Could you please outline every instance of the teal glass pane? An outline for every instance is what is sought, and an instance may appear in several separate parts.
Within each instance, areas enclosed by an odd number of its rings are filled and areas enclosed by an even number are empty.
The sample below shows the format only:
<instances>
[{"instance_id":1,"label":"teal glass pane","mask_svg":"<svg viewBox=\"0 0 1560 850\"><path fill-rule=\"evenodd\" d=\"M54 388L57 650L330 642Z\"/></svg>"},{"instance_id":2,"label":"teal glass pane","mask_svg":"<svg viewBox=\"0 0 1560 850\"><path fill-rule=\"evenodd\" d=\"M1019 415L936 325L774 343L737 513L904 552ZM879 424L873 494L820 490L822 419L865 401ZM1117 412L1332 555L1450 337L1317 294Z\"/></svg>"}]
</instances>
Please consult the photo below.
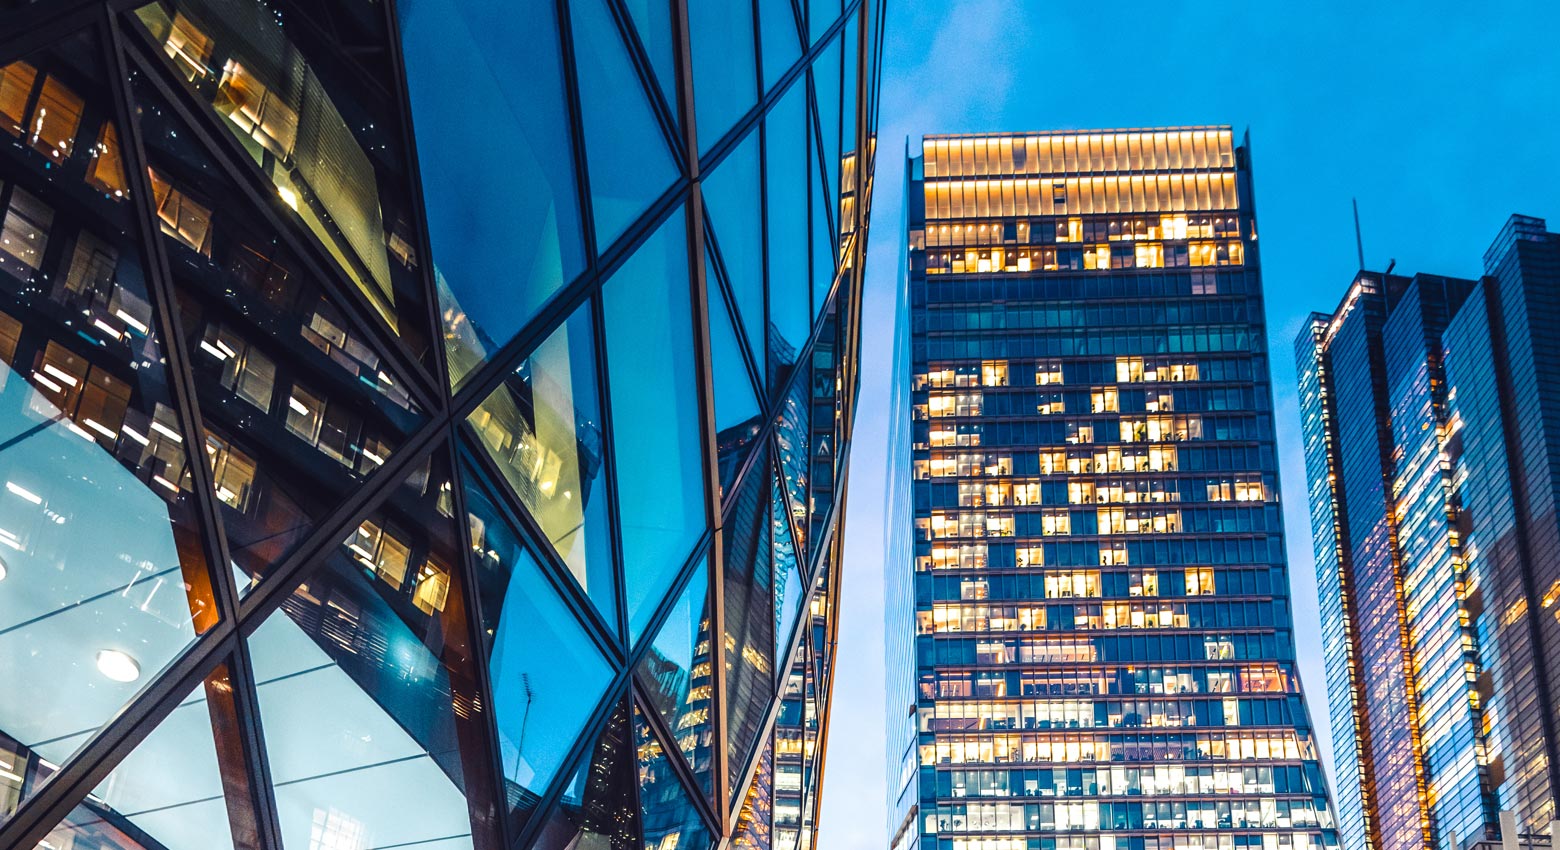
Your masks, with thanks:
<instances>
[{"instance_id":1,"label":"teal glass pane","mask_svg":"<svg viewBox=\"0 0 1560 850\"><path fill-rule=\"evenodd\" d=\"M639 675L651 703L674 736L675 741L707 796L713 800L713 774L712 763L714 728L711 697L710 652L711 609L708 602L708 567L705 563L691 578L676 606L670 612L649 653L640 664Z\"/></svg>"},{"instance_id":2,"label":"teal glass pane","mask_svg":"<svg viewBox=\"0 0 1560 850\"><path fill-rule=\"evenodd\" d=\"M842 63L840 151L843 158L856 150L857 122L858 32L858 16L853 14L847 20L841 42L844 54ZM846 185L843 191L854 191L853 187Z\"/></svg>"},{"instance_id":3,"label":"teal glass pane","mask_svg":"<svg viewBox=\"0 0 1560 850\"><path fill-rule=\"evenodd\" d=\"M693 68L696 127L701 154L709 150L758 101L751 3L728 0L688 0L688 14Z\"/></svg>"},{"instance_id":4,"label":"teal glass pane","mask_svg":"<svg viewBox=\"0 0 1560 850\"><path fill-rule=\"evenodd\" d=\"M818 169L815 158L812 173L813 177L812 190L811 246L812 260L812 289L818 302L825 301L832 285L837 270L836 255L835 228L828 205L831 194L823 193L817 180Z\"/></svg>"},{"instance_id":5,"label":"teal glass pane","mask_svg":"<svg viewBox=\"0 0 1560 850\"><path fill-rule=\"evenodd\" d=\"M513 825L522 825L559 770L613 676L583 627L558 594L493 497L480 485L478 473L468 467L463 472L470 537L484 632L490 645L490 676L495 689L494 704L502 765Z\"/></svg>"},{"instance_id":6,"label":"teal glass pane","mask_svg":"<svg viewBox=\"0 0 1560 850\"><path fill-rule=\"evenodd\" d=\"M841 39L835 38L821 53L813 64L813 78L823 152L826 194L828 203L834 204L840 190L841 147L840 143L841 129ZM831 212L836 218L838 213Z\"/></svg>"},{"instance_id":7,"label":"teal glass pane","mask_svg":"<svg viewBox=\"0 0 1560 850\"><path fill-rule=\"evenodd\" d=\"M841 0L802 0L807 7L808 29L810 37L809 41L813 43L817 42L829 28L835 24L840 15L841 9Z\"/></svg>"},{"instance_id":8,"label":"teal glass pane","mask_svg":"<svg viewBox=\"0 0 1560 850\"><path fill-rule=\"evenodd\" d=\"M658 84L665 99L667 108L675 121L677 116L677 82L675 72L674 35L671 14L671 4L665 0L624 0L641 43L647 54Z\"/></svg>"},{"instance_id":9,"label":"teal glass pane","mask_svg":"<svg viewBox=\"0 0 1560 850\"><path fill-rule=\"evenodd\" d=\"M795 532L798 551L802 553L800 560L805 564L806 536L808 532L809 481L809 404L810 386L804 377L793 382L783 401L775 433L779 455L779 465L785 489L788 495L790 516Z\"/></svg>"},{"instance_id":10,"label":"teal glass pane","mask_svg":"<svg viewBox=\"0 0 1560 850\"><path fill-rule=\"evenodd\" d=\"M801 56L801 43L796 18L791 0L759 0L763 82L766 91L775 85L783 75Z\"/></svg>"},{"instance_id":11,"label":"teal glass pane","mask_svg":"<svg viewBox=\"0 0 1560 850\"><path fill-rule=\"evenodd\" d=\"M637 704L633 708L634 728L640 785L639 793L644 847L648 850L708 850L711 844L709 831L689 792L682 783L660 741L655 737Z\"/></svg>"},{"instance_id":12,"label":"teal glass pane","mask_svg":"<svg viewBox=\"0 0 1560 850\"><path fill-rule=\"evenodd\" d=\"M253 814L247 811L247 783L240 763L228 766L233 800L225 799L224 774L219 762L216 736L223 736L226 753L237 753L237 725L231 698L232 686L225 666L220 666L156 727L37 847L81 850L216 850L235 847L229 813L230 804L246 814L239 829L250 847L256 846Z\"/></svg>"},{"instance_id":13,"label":"teal glass pane","mask_svg":"<svg viewBox=\"0 0 1560 850\"><path fill-rule=\"evenodd\" d=\"M532 846L540 850L555 848L577 848L581 850L645 850L640 843L639 814L634 786L637 777L628 702L620 702L613 710L604 728L569 782Z\"/></svg>"},{"instance_id":14,"label":"teal glass pane","mask_svg":"<svg viewBox=\"0 0 1560 850\"><path fill-rule=\"evenodd\" d=\"M571 0L570 8L587 164L598 251L604 252L642 213L676 181L679 170L616 25L603 0Z\"/></svg>"},{"instance_id":15,"label":"teal glass pane","mask_svg":"<svg viewBox=\"0 0 1560 850\"><path fill-rule=\"evenodd\" d=\"M790 519L787 515L777 487L772 511L774 558L775 593L774 598L775 640L774 659L785 658L800 611L804 585L801 579L799 557L801 551L794 541Z\"/></svg>"},{"instance_id":16,"label":"teal glass pane","mask_svg":"<svg viewBox=\"0 0 1560 850\"><path fill-rule=\"evenodd\" d=\"M809 134L807 128L807 98L805 85L794 83L765 118L766 150L767 222L769 243L768 274L770 322L767 335L769 384L772 391L789 375L809 331L809 286L807 253L800 248L808 243L808 216Z\"/></svg>"},{"instance_id":17,"label":"teal glass pane","mask_svg":"<svg viewBox=\"0 0 1560 850\"><path fill-rule=\"evenodd\" d=\"M605 464L590 304L581 306L502 382L466 419L516 495L547 538L566 567L608 623L616 624L614 576L606 502Z\"/></svg>"},{"instance_id":18,"label":"teal glass pane","mask_svg":"<svg viewBox=\"0 0 1560 850\"><path fill-rule=\"evenodd\" d=\"M680 207L605 284L603 296L617 490L630 641L635 643L706 526L700 418L695 368L684 211Z\"/></svg>"},{"instance_id":19,"label":"teal glass pane","mask_svg":"<svg viewBox=\"0 0 1560 850\"><path fill-rule=\"evenodd\" d=\"M716 428L718 432L750 425L761 412L741 343L738 339L725 299L720 290L720 284L714 275L714 264L707 257L706 312L709 317Z\"/></svg>"},{"instance_id":20,"label":"teal glass pane","mask_svg":"<svg viewBox=\"0 0 1560 850\"><path fill-rule=\"evenodd\" d=\"M554 6L538 3L520 16L506 0L405 0L397 3L409 94L417 132L417 149L452 386L515 334L553 293L583 270L585 262ZM474 145L502 154L473 158Z\"/></svg>"},{"instance_id":21,"label":"teal glass pane","mask_svg":"<svg viewBox=\"0 0 1560 850\"><path fill-rule=\"evenodd\" d=\"M751 133L701 182L707 217L714 231L718 248L737 306L747 340L755 346L763 339L764 315L762 220L758 133Z\"/></svg>"},{"instance_id":22,"label":"teal glass pane","mask_svg":"<svg viewBox=\"0 0 1560 850\"><path fill-rule=\"evenodd\" d=\"M738 783L752 755L774 694L774 626L773 483L769 451L764 450L747 476L742 481L722 528L724 546L722 571L724 616L726 727L726 756L728 788Z\"/></svg>"}]
</instances>

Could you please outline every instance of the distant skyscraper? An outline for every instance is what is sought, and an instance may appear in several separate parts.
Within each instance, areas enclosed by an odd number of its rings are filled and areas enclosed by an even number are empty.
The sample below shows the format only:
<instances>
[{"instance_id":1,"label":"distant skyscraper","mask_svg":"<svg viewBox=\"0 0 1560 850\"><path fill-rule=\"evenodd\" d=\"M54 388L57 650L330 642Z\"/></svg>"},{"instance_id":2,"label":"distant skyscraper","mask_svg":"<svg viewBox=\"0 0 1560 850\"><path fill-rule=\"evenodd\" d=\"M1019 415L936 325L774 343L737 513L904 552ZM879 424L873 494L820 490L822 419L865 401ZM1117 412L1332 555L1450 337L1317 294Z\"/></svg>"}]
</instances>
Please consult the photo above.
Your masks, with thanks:
<instances>
[{"instance_id":1,"label":"distant skyscraper","mask_svg":"<svg viewBox=\"0 0 1560 850\"><path fill-rule=\"evenodd\" d=\"M888 547L890 800L899 799L892 846L947 850L1213 850L1336 847L1337 836L1296 667L1284 548L1249 157L1227 126L928 138L908 164L908 358L898 379L907 382L909 433L892 465L907 469L911 482L902 545Z\"/></svg>"},{"instance_id":2,"label":"distant skyscraper","mask_svg":"<svg viewBox=\"0 0 1560 850\"><path fill-rule=\"evenodd\" d=\"M1500 835L1498 812L1510 809L1524 833L1548 832L1555 812L1557 679L1560 674L1560 529L1555 514L1560 468L1560 240L1539 219L1515 216L1485 256L1486 276L1477 282L1419 274L1411 278L1361 271L1333 315L1316 314L1295 341L1343 838L1347 848L1454 850Z\"/></svg>"},{"instance_id":3,"label":"distant skyscraper","mask_svg":"<svg viewBox=\"0 0 1560 850\"><path fill-rule=\"evenodd\" d=\"M566 850L812 850L834 658L843 487L858 380L860 308L884 1L702 0L5 0L0 14L0 847L112 850Z\"/></svg>"}]
</instances>

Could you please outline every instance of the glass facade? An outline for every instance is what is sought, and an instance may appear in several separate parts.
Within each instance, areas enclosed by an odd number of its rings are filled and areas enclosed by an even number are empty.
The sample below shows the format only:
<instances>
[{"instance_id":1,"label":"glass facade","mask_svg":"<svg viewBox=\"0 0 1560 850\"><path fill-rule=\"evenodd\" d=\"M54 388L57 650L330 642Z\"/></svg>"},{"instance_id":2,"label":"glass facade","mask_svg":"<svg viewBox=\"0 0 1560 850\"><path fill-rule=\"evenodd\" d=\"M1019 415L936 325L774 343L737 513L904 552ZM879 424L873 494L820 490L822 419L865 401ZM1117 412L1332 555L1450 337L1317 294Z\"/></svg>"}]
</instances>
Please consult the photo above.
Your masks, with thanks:
<instances>
[{"instance_id":1,"label":"glass facade","mask_svg":"<svg viewBox=\"0 0 1560 850\"><path fill-rule=\"evenodd\" d=\"M1347 847L1458 849L1501 837L1500 811L1513 812L1523 834L1548 831L1553 816L1555 699L1544 651L1548 610L1560 596L1559 582L1545 605L1543 549L1532 549L1523 509L1553 478L1521 480L1519 470L1547 466L1555 454L1544 440L1522 436L1520 428L1541 401L1517 403L1510 378L1549 368L1533 330L1560 318L1551 304L1560 240L1539 221L1515 216L1486 258L1486 277L1478 281L1361 272L1333 315L1316 314L1295 342L1340 798L1340 825ZM1531 398L1544 399L1536 378Z\"/></svg>"},{"instance_id":2,"label":"glass facade","mask_svg":"<svg viewBox=\"0 0 1560 850\"><path fill-rule=\"evenodd\" d=\"M1226 126L927 138L908 164L908 358L898 379L909 396L904 451L911 529L890 542L889 639L890 670L889 748L893 846L967 850L1211 850L1337 847L1338 836L1296 667L1284 550L1249 149Z\"/></svg>"},{"instance_id":3,"label":"glass facade","mask_svg":"<svg viewBox=\"0 0 1560 850\"><path fill-rule=\"evenodd\" d=\"M858 383L860 278L871 198L882 3L737 2L360 0L7 2L0 17L0 587L0 846L120 850L316 850L381 847L810 850L815 832L837 617L842 492Z\"/></svg>"}]
</instances>

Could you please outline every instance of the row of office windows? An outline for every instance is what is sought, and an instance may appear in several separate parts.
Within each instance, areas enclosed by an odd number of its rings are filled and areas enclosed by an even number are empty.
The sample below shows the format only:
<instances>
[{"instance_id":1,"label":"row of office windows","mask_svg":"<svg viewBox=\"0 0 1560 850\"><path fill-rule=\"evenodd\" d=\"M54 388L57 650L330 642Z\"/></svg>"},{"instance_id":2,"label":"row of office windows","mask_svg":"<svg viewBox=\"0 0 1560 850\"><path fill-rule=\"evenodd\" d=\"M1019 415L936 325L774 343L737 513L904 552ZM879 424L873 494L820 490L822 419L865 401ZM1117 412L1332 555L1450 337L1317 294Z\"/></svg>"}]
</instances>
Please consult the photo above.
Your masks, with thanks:
<instances>
[{"instance_id":1,"label":"row of office windows","mask_svg":"<svg viewBox=\"0 0 1560 850\"><path fill-rule=\"evenodd\" d=\"M992 480L967 466L963 471L967 480L935 481L917 491L928 494L922 501L933 507L1031 506L1049 504L1134 503L1189 503L1263 502L1267 490L1259 473L1240 473L1224 478L1197 476L1174 477L1151 474L1153 470L1140 471L1135 477L1104 477L1120 475L1121 469L1108 469L1109 461L1089 459L1076 461L1078 471L1062 470L1041 475L1070 476L1064 481L1043 479L1003 478ZM957 458L945 458L927 460L925 479L960 478ZM1101 516L1101 527L1108 525Z\"/></svg>"},{"instance_id":2,"label":"row of office windows","mask_svg":"<svg viewBox=\"0 0 1560 850\"><path fill-rule=\"evenodd\" d=\"M971 633L1017 631L1088 631L1134 629L1155 629L1258 628L1281 625L1272 602L1238 602L1228 601L1196 603L1146 601L1067 605L1023 604L973 604L939 603L917 612L918 634Z\"/></svg>"},{"instance_id":3,"label":"row of office windows","mask_svg":"<svg viewBox=\"0 0 1560 850\"><path fill-rule=\"evenodd\" d=\"M1006 360L985 361L979 364L942 364L914 375L912 389L918 391L925 389L1024 386L1028 371L1033 368L1034 385L1075 384L1159 382L1231 381L1250 382L1252 373L1250 358L1228 359L1204 358L1199 360L1162 357L1126 357L1108 361L1065 361L1051 360L1032 363L1011 363ZM982 321L1001 322L1001 327L1024 327L1028 325L1007 323L1023 321L1022 312L992 308L980 315L944 310L927 311L928 330L980 329ZM959 321L958 326L932 327L938 318Z\"/></svg>"},{"instance_id":4,"label":"row of office windows","mask_svg":"<svg viewBox=\"0 0 1560 850\"><path fill-rule=\"evenodd\" d=\"M917 363L932 360L977 360L1048 357L1145 356L1156 354L1260 353L1263 343L1260 333L1247 324L1231 325L1182 325L1165 328L1136 328L1112 332L1081 325L1057 325L1055 332L1041 332L973 335L968 334L934 335L912 340L912 357Z\"/></svg>"},{"instance_id":5,"label":"row of office windows","mask_svg":"<svg viewBox=\"0 0 1560 850\"><path fill-rule=\"evenodd\" d=\"M1072 663L1235 661L1270 661L1275 658L1292 658L1292 644L1288 632L1268 632L1261 633L1174 634L1085 636L1077 635L1029 635L1011 638L969 638L953 636L920 637L916 645L919 666L951 665L955 666Z\"/></svg>"},{"instance_id":6,"label":"row of office windows","mask_svg":"<svg viewBox=\"0 0 1560 850\"><path fill-rule=\"evenodd\" d=\"M1090 419L969 422L913 422L913 448L916 452L931 448L989 446L1001 447L1070 444L1076 445L1110 442L1198 441L1205 442L1265 442L1272 439L1272 422L1267 414L1227 415L1152 416L1141 419L1123 420L1128 428L1123 437L1122 422Z\"/></svg>"},{"instance_id":7,"label":"row of office windows","mask_svg":"<svg viewBox=\"0 0 1560 850\"><path fill-rule=\"evenodd\" d=\"M926 487L916 493L919 508L931 510L930 516L917 517L916 526L923 540L983 538L1122 535L1127 534L1211 534L1276 532L1280 530L1274 516L1264 509L1190 509L1151 507L1119 507L1080 511L1051 508L1019 512L984 511L980 510L948 511L951 505L925 504ZM1076 486L1074 494L1087 492ZM1089 498L1077 500L1083 502L1097 501Z\"/></svg>"},{"instance_id":8,"label":"row of office windows","mask_svg":"<svg viewBox=\"0 0 1560 850\"><path fill-rule=\"evenodd\" d=\"M1238 241L1218 242L1194 241L1186 244L1148 242L1114 249L1108 242L1075 249L981 247L954 251L929 251L924 256L924 272L929 275L1052 272L1224 266L1244 265L1244 245Z\"/></svg>"},{"instance_id":9,"label":"row of office windows","mask_svg":"<svg viewBox=\"0 0 1560 850\"><path fill-rule=\"evenodd\" d=\"M1064 390L1043 390L972 388L960 390L929 390L925 403L917 403L912 410L916 419L941 418L957 416L1009 416L1078 414L1131 413L1213 412L1266 409L1267 396L1248 386L1172 390L1168 388L1124 389L1113 385ZM1133 429L1131 438L1136 440L1139 429Z\"/></svg>"},{"instance_id":10,"label":"row of office windows","mask_svg":"<svg viewBox=\"0 0 1560 850\"><path fill-rule=\"evenodd\" d=\"M1074 275L959 278L940 281L933 287L911 275L911 297L917 313L938 309L938 305L962 305L969 308L999 304L1015 310L1049 306L1056 303L1079 302L1078 306L1095 305L1113 310L1121 305L1121 299L1160 299L1139 306L1168 311L1189 308L1199 302L1218 302L1230 299L1201 299L1193 296L1214 296L1261 297L1263 289L1256 271L1228 268L1163 272L1116 276ZM1189 299L1181 302L1170 299Z\"/></svg>"},{"instance_id":11,"label":"row of office windows","mask_svg":"<svg viewBox=\"0 0 1560 850\"><path fill-rule=\"evenodd\" d=\"M1299 687L1293 676L1272 662L1237 665L1204 665L1180 667L1139 666L1044 668L1004 670L966 670L939 668L921 672L919 686L921 698L930 700L945 697L1068 696L1202 693L1296 693Z\"/></svg>"},{"instance_id":12,"label":"row of office windows","mask_svg":"<svg viewBox=\"0 0 1560 850\"><path fill-rule=\"evenodd\" d=\"M1233 170L1191 173L1111 175L1106 176L1026 179L927 180L923 185L926 222L960 219L985 219L1060 215L1065 216L1234 211L1241 206Z\"/></svg>"},{"instance_id":13,"label":"row of office windows","mask_svg":"<svg viewBox=\"0 0 1560 850\"><path fill-rule=\"evenodd\" d=\"M1217 595L1254 595L1259 573L1265 580L1270 571L1264 567L1260 571L1217 569L1201 566L1163 569L1051 569L1026 573L1003 573L971 576L949 575L928 575L916 579L917 597L922 603L977 600L1008 600L1027 601L1040 599L1093 598L1185 597ZM932 547L934 553L951 547ZM934 557L953 557L946 553L937 553Z\"/></svg>"},{"instance_id":14,"label":"row of office windows","mask_svg":"<svg viewBox=\"0 0 1560 850\"><path fill-rule=\"evenodd\" d=\"M916 477L990 477L1056 475L1083 475L1122 472L1227 471L1244 468L1272 470L1271 448L1239 445L1181 446L1166 444L1089 447L1085 448L1044 448L1036 452L962 452L931 451L928 456L917 461ZM1125 501L1152 500L1145 496L1137 498L1127 496Z\"/></svg>"},{"instance_id":15,"label":"row of office windows","mask_svg":"<svg viewBox=\"0 0 1560 850\"><path fill-rule=\"evenodd\" d=\"M982 570L1033 570L1043 567L1108 567L1166 565L1177 568L1184 564L1212 564L1220 566L1268 565L1282 563L1282 539L1275 535L1253 539L1164 538L1147 536L1112 541L1088 542L1064 540L1015 539L1005 543L1003 538L974 538L934 544L928 537L916 543L918 556L929 556L940 547L943 551L939 558L940 569L958 570L972 568L967 559L983 559ZM1240 578L1240 587L1263 586L1261 582ZM1248 574L1244 571L1230 571L1231 580ZM933 569L933 562L928 560L921 568Z\"/></svg>"},{"instance_id":16,"label":"row of office windows","mask_svg":"<svg viewBox=\"0 0 1560 850\"><path fill-rule=\"evenodd\" d=\"M1084 732L1058 730L1036 731L994 731L942 733L919 744L919 763L924 767L960 764L994 765L1005 764L1079 764L1167 762L1181 764L1200 761L1316 760L1315 741L1294 729L1264 730L1208 728L1146 732L1105 730Z\"/></svg>"},{"instance_id":17,"label":"row of office windows","mask_svg":"<svg viewBox=\"0 0 1560 850\"><path fill-rule=\"evenodd\" d=\"M1334 827L1332 816L1324 800L1267 798L1231 801L1095 802L948 804L929 809L923 818L926 832L954 833L965 832L1024 832L1082 830L1172 830L1195 829Z\"/></svg>"},{"instance_id":18,"label":"row of office windows","mask_svg":"<svg viewBox=\"0 0 1560 850\"><path fill-rule=\"evenodd\" d=\"M1154 241L1183 241L1189 239L1238 239L1241 235L1238 216L1176 215L1152 217L1120 218L1062 218L954 223L912 229L909 234L910 250L921 250L928 247L959 247L969 245L1004 245Z\"/></svg>"},{"instance_id":19,"label":"row of office windows","mask_svg":"<svg viewBox=\"0 0 1560 850\"><path fill-rule=\"evenodd\" d=\"M1010 698L1006 701L943 700L919 709L920 731L931 733L988 730L1022 730L1119 728L1283 726L1302 720L1293 716L1289 698L1269 699L1250 697L1205 697L1198 699L1081 700L1043 700L1023 701Z\"/></svg>"},{"instance_id":20,"label":"row of office windows","mask_svg":"<svg viewBox=\"0 0 1560 850\"><path fill-rule=\"evenodd\" d=\"M1330 830L1318 833L1289 831L1234 834L1227 830L1206 833L1184 832L1160 835L1055 835L1048 837L988 837L980 836L941 838L933 835L924 837L925 850L1320 850L1337 847L1336 833Z\"/></svg>"},{"instance_id":21,"label":"row of office windows","mask_svg":"<svg viewBox=\"0 0 1560 850\"><path fill-rule=\"evenodd\" d=\"M1038 135L948 139L930 138L922 141L923 168L926 178L957 176L1068 173L1102 171L1153 170L1233 167L1234 161L1232 130L1217 128L1136 132Z\"/></svg>"},{"instance_id":22,"label":"row of office windows","mask_svg":"<svg viewBox=\"0 0 1560 850\"><path fill-rule=\"evenodd\" d=\"M1301 766L1232 764L1217 766L1177 765L1148 765L1140 767L1076 768L957 769L936 771L936 796L942 798L1001 796L1165 796L1278 794L1325 794L1319 773L1309 777Z\"/></svg>"}]
</instances>

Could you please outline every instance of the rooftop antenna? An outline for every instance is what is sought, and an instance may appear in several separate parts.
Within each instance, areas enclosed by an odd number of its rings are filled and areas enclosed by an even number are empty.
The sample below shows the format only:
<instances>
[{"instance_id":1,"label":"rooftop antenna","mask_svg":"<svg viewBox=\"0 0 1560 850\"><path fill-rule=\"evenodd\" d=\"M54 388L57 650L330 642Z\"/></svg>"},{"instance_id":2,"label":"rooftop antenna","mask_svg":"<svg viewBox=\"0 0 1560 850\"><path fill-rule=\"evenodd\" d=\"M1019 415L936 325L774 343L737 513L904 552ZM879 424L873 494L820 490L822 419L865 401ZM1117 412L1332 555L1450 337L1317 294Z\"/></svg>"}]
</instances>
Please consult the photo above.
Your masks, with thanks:
<instances>
[{"instance_id":1,"label":"rooftop antenna","mask_svg":"<svg viewBox=\"0 0 1560 850\"><path fill-rule=\"evenodd\" d=\"M1365 264L1363 252L1363 244L1361 234L1358 207L1357 198L1351 199L1353 206L1354 225L1355 227L1359 269L1365 269Z\"/></svg>"}]
</instances>

